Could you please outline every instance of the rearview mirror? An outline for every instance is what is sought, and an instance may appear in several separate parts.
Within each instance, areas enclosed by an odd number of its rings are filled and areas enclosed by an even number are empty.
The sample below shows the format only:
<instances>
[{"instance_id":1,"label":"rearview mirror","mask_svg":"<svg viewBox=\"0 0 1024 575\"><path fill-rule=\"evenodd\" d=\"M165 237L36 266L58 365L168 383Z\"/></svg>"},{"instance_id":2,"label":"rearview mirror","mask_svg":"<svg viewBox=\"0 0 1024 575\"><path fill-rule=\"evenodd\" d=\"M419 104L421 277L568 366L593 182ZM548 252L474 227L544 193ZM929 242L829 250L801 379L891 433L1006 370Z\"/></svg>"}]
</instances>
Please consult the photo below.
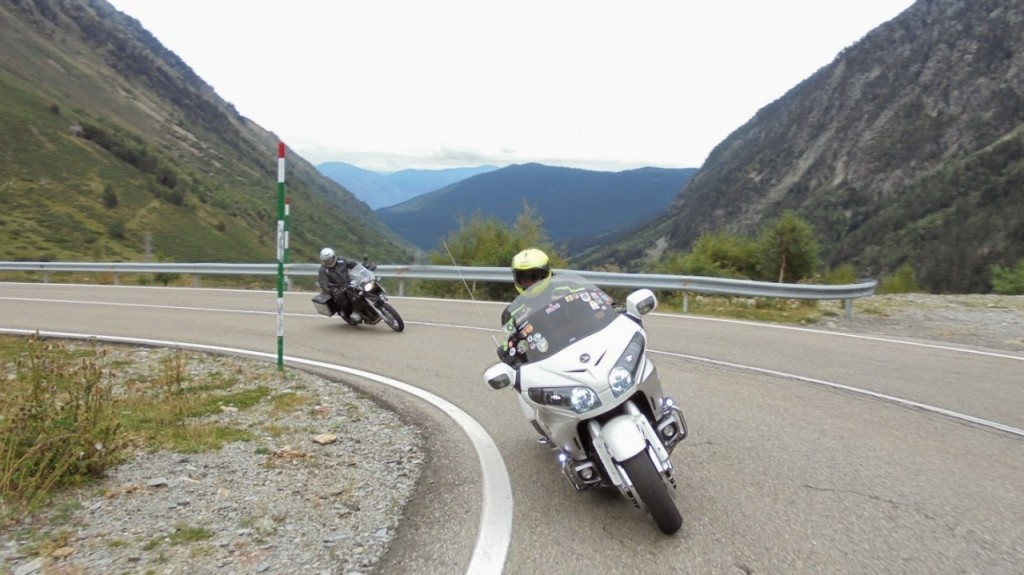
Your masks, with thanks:
<instances>
[{"instance_id":1,"label":"rearview mirror","mask_svg":"<svg viewBox=\"0 0 1024 575\"><path fill-rule=\"evenodd\" d=\"M654 310L657 306L657 299L654 293L649 289L641 289L631 293L627 298L626 305L627 314L637 317L647 314Z\"/></svg>"},{"instance_id":2,"label":"rearview mirror","mask_svg":"<svg viewBox=\"0 0 1024 575\"><path fill-rule=\"evenodd\" d=\"M484 381L492 390L498 390L511 386L515 376L515 372L511 367L504 363L499 363L492 366L486 370L483 376Z\"/></svg>"}]
</instances>

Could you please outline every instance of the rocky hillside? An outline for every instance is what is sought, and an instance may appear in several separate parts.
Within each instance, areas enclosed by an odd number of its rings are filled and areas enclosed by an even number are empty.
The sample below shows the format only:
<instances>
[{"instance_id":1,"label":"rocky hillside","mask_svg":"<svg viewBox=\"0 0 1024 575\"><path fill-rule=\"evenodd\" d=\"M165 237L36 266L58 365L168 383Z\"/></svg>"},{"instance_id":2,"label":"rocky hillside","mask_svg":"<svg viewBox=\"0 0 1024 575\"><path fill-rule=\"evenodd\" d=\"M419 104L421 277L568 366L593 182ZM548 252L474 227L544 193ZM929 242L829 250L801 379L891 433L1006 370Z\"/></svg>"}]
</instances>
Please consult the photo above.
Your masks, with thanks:
<instances>
[{"instance_id":1,"label":"rocky hillside","mask_svg":"<svg viewBox=\"0 0 1024 575\"><path fill-rule=\"evenodd\" d=\"M676 198L669 212L631 237L590 255L589 264L612 259L633 268L667 250L686 251L705 230L752 235L767 221L791 209L814 226L828 266L853 263L861 275L878 277L910 262L922 285L934 292L987 292L991 264L1010 266L1024 255L1024 4L1016 0L921 0L838 55L833 62L764 108L713 150L702 169Z\"/></svg>"},{"instance_id":2,"label":"rocky hillside","mask_svg":"<svg viewBox=\"0 0 1024 575\"><path fill-rule=\"evenodd\" d=\"M0 194L5 208L0 215L0 260L136 260L147 257L176 261L274 261L276 257L277 181L277 136L242 116L174 54L162 46L138 21L119 12L103 0L8 0L0 4ZM411 246L381 223L365 204L289 150L287 157L286 188L291 207L291 261L314 261L321 246L329 243L344 253L369 254L382 263L411 261Z\"/></svg>"}]
</instances>

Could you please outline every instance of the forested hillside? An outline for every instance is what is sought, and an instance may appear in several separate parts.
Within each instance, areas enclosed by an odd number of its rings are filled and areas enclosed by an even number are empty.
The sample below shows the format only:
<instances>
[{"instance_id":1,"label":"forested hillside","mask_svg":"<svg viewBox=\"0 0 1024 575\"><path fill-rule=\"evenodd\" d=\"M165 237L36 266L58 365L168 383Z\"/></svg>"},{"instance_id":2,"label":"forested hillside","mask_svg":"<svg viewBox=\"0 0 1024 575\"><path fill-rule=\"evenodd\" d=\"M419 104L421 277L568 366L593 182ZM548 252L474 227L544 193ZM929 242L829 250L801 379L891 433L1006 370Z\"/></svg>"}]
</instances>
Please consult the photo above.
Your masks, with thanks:
<instances>
[{"instance_id":1,"label":"forested hillside","mask_svg":"<svg viewBox=\"0 0 1024 575\"><path fill-rule=\"evenodd\" d=\"M276 257L277 175L277 136L241 116L183 62L134 21L102 0L10 0L0 4L0 195L5 209L0 213L0 260L136 260L147 258L177 261L274 261ZM321 246L329 243L344 253L370 253L378 262L408 262L413 248L382 224L364 204L289 150L287 159L286 188L291 207L291 261L314 261Z\"/></svg>"},{"instance_id":2,"label":"forested hillside","mask_svg":"<svg viewBox=\"0 0 1024 575\"><path fill-rule=\"evenodd\" d=\"M812 224L829 267L852 262L860 275L877 277L910 263L923 287L935 292L987 292L991 265L1010 266L1024 255L1024 3L1014 0L922 0L838 55L833 62L767 106L715 148L702 168L664 216L579 261L579 265L595 265L611 260L632 268L644 267L667 250L687 251L701 234L712 230L751 236L765 222L790 209Z\"/></svg>"},{"instance_id":3,"label":"forested hillside","mask_svg":"<svg viewBox=\"0 0 1024 575\"><path fill-rule=\"evenodd\" d=\"M376 212L383 221L420 248L429 250L437 247L441 239L459 228L460 221L477 215L496 218L511 224L526 206L534 209L550 239L565 246L566 256L594 243L597 237L629 227L663 212L696 169L643 168L618 172L605 172L541 165L536 163L511 166L472 177L437 191L422 195L397 205L381 209Z\"/></svg>"}]
</instances>

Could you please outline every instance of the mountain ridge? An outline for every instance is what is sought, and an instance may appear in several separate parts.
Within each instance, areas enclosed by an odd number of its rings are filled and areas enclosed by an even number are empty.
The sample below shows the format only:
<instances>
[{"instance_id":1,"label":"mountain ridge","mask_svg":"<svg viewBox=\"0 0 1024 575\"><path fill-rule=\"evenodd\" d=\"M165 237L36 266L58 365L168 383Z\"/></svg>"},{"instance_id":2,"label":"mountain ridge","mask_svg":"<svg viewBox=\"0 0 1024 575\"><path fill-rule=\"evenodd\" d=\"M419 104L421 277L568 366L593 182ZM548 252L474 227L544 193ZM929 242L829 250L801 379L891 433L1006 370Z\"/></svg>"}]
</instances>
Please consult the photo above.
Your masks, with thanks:
<instances>
[{"instance_id":1,"label":"mountain ridge","mask_svg":"<svg viewBox=\"0 0 1024 575\"><path fill-rule=\"evenodd\" d=\"M666 207L697 169L642 168L617 172L605 172L528 163L517 164L471 177L441 189L418 196L405 202L375 211L379 218L420 249L433 249L444 236L458 229L460 219L477 215L496 218L509 224L523 211L524 203L535 209L552 241L565 244L571 252L579 243L647 219Z\"/></svg>"},{"instance_id":2,"label":"mountain ridge","mask_svg":"<svg viewBox=\"0 0 1024 575\"><path fill-rule=\"evenodd\" d=\"M437 169L406 169L393 172L377 172L339 161L319 163L316 168L323 174L352 192L357 197L374 210L400 203L427 192L433 191L475 175L499 169L492 165Z\"/></svg>"}]
</instances>

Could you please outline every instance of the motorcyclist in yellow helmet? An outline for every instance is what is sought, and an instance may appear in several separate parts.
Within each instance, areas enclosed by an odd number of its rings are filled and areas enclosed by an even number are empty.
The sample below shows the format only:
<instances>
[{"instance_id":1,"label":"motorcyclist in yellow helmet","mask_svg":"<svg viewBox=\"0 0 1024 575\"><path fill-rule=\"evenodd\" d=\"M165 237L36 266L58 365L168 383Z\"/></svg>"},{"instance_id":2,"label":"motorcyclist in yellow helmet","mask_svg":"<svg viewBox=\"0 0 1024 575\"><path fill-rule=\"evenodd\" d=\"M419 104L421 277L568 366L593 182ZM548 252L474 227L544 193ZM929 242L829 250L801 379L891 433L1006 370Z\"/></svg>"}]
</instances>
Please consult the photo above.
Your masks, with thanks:
<instances>
[{"instance_id":1,"label":"motorcyclist in yellow helmet","mask_svg":"<svg viewBox=\"0 0 1024 575\"><path fill-rule=\"evenodd\" d=\"M511 266L515 287L520 294L540 281L542 289L552 274L548 257L546 253L536 248L529 248L516 254L513 258Z\"/></svg>"},{"instance_id":2,"label":"motorcyclist in yellow helmet","mask_svg":"<svg viewBox=\"0 0 1024 575\"><path fill-rule=\"evenodd\" d=\"M548 255L540 249L530 248L519 252L512 259L511 267L515 288L521 294L530 289L544 290L550 281L552 274ZM497 353L500 359L505 362L517 367L521 357L511 350L509 346L514 343L516 327L512 318L511 304L503 310L501 317L501 323L504 333L504 341L498 346Z\"/></svg>"}]
</instances>

